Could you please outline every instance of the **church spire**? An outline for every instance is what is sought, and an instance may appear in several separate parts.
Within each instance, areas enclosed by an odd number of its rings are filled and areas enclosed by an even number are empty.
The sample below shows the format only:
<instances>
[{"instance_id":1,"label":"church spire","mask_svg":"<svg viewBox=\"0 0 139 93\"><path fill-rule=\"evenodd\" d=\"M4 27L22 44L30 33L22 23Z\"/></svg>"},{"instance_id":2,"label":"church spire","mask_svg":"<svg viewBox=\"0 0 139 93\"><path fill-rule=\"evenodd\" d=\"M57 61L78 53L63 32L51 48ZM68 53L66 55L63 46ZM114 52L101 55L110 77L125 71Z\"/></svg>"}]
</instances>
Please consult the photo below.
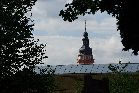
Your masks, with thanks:
<instances>
[{"instance_id":1,"label":"church spire","mask_svg":"<svg viewBox=\"0 0 139 93\"><path fill-rule=\"evenodd\" d=\"M85 32L83 34L84 38L82 39L83 43L82 47L79 49L79 53L77 61L77 63L82 64L90 64L94 63L94 61L92 53L92 48L89 47L89 43L88 34L86 30L86 19L85 21Z\"/></svg>"}]
</instances>

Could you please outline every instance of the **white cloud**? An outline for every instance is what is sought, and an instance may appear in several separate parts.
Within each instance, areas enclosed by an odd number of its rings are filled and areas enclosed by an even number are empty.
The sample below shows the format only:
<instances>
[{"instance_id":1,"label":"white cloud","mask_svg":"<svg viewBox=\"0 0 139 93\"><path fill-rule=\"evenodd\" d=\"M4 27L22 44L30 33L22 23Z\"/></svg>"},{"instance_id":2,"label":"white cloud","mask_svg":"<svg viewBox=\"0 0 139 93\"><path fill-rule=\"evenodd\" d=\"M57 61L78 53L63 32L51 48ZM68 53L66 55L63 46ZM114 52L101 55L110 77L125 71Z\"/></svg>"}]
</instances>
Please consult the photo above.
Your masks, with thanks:
<instances>
[{"instance_id":1,"label":"white cloud","mask_svg":"<svg viewBox=\"0 0 139 93\"><path fill-rule=\"evenodd\" d=\"M47 64L56 65L61 64L65 64L63 65L70 64L77 64L76 61L79 49L82 45L82 38L80 37L76 37L58 36L36 36L36 38L39 38L42 43L47 43L47 47L46 48L47 52L46 54L48 57L48 59L44 61L46 65ZM90 38L90 47L92 48L94 57L95 58L95 62L96 64L113 63L118 63L120 59L122 62L126 62L130 61L134 63L135 61L136 63L138 59L139 61L139 58L134 56L131 56L130 53L122 52L121 53L122 47L122 46L118 37L119 36L113 36L108 39L98 39L100 38L94 39Z\"/></svg>"},{"instance_id":2,"label":"white cloud","mask_svg":"<svg viewBox=\"0 0 139 93\"><path fill-rule=\"evenodd\" d=\"M67 0L67 3L70 3L74 0Z\"/></svg>"},{"instance_id":3,"label":"white cloud","mask_svg":"<svg viewBox=\"0 0 139 93\"><path fill-rule=\"evenodd\" d=\"M111 16L106 15L106 13L101 14L100 12L96 13L96 15L90 15L92 16L86 15L85 17L81 17L77 20L71 23L72 22L63 21L61 16L59 16L59 14L60 10L64 8L64 6L66 3L66 1L60 0L42 0L43 1L38 1L35 6L34 6L32 11L33 13L33 17L35 21L35 29L34 34L45 35L67 35L67 34L72 36L71 33L74 34L76 33L76 35L84 31L84 20L87 20L87 30L90 31L107 31L116 30L116 22L115 18L109 17Z\"/></svg>"},{"instance_id":4,"label":"white cloud","mask_svg":"<svg viewBox=\"0 0 139 93\"><path fill-rule=\"evenodd\" d=\"M73 36L76 33L78 33L78 35L84 31L84 20L80 19L75 21L71 23L72 22L66 22L60 19L56 18L47 18L49 19L45 19L38 22L36 22L35 26L35 30L40 32L44 34L42 34L39 35L43 35L45 34L48 35L66 35L68 33L72 33ZM88 20L87 23L87 31L90 32L100 32L100 30L102 34L108 32L108 33L113 30L114 31L116 31L116 25L114 24L115 22L116 21L112 18L108 18L103 20L101 20L103 21L99 23L99 22L96 21L98 20Z\"/></svg>"},{"instance_id":5,"label":"white cloud","mask_svg":"<svg viewBox=\"0 0 139 93\"><path fill-rule=\"evenodd\" d=\"M36 38L39 38L42 43L45 42L47 42L47 46L46 49L47 51L46 55L48 55L48 59L46 60L46 64L54 64L52 65L57 64L72 64L76 63L75 60L76 62L76 58L78 51L78 50L81 45L76 42L79 42L80 40L80 38L72 37L56 36L36 36Z\"/></svg>"}]
</instances>

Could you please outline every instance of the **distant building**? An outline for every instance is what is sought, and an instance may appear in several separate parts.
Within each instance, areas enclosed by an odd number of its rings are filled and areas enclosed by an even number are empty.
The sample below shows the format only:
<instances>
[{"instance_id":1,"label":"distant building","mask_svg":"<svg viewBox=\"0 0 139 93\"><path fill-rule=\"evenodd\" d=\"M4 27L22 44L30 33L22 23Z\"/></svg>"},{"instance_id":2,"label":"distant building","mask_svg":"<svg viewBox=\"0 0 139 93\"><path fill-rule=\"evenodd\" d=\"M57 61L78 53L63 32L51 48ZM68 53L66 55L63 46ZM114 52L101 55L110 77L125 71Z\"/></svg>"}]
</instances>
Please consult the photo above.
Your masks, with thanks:
<instances>
[{"instance_id":1,"label":"distant building","mask_svg":"<svg viewBox=\"0 0 139 93\"><path fill-rule=\"evenodd\" d=\"M83 34L84 38L82 39L83 43L82 47L79 49L79 54L77 59L77 63L79 64L90 65L88 64L93 64L94 62L93 56L92 53L92 48L89 47L89 43L88 34L86 30L86 20L85 22L85 32Z\"/></svg>"}]
</instances>

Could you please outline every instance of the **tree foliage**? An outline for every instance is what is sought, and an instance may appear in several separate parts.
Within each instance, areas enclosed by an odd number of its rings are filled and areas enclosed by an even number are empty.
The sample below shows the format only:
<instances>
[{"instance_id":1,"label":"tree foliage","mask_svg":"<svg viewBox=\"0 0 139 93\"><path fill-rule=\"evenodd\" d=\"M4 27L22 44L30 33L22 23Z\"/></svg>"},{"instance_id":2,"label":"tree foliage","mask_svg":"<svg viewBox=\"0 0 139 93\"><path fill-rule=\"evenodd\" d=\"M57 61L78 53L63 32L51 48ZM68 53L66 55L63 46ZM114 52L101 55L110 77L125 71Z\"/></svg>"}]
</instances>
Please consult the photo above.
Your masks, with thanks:
<instances>
[{"instance_id":1,"label":"tree foliage","mask_svg":"<svg viewBox=\"0 0 139 93\"><path fill-rule=\"evenodd\" d=\"M117 19L117 30L121 31L120 32L121 38L122 39L121 41L124 47L123 50L126 51L130 50L131 49L133 50L133 54L136 55L138 55L139 47L139 36L138 25L139 17L138 4L137 0L132 1L130 0L73 0L73 2L65 5L66 9L65 10L61 10L59 15L62 16L62 17L64 21L69 20L67 21L71 22L78 18L78 15L82 15L84 16L86 14L95 14L99 9L102 12L106 11L109 15L111 15Z\"/></svg>"},{"instance_id":2,"label":"tree foliage","mask_svg":"<svg viewBox=\"0 0 139 93\"><path fill-rule=\"evenodd\" d=\"M45 74L46 73L40 74L35 73L37 72L32 72L32 70L25 68L21 71L19 71L15 74L11 76L13 77L7 78L6 77L0 85L4 85L2 86L0 86L1 90L0 89L0 93L51 93L53 92L55 88L55 84L54 75L53 73L49 73Z\"/></svg>"},{"instance_id":3,"label":"tree foliage","mask_svg":"<svg viewBox=\"0 0 139 93\"><path fill-rule=\"evenodd\" d=\"M31 69L37 64L41 63L43 58L46 58L45 54L44 51L45 53L44 47L47 45L42 44L38 44L39 39L35 41L32 33L34 24L32 23L33 21L28 15L27 17L29 11L31 11L33 5L35 5L36 0L0 0L0 80L2 80L6 77L8 77L17 72L23 67Z\"/></svg>"}]
</instances>

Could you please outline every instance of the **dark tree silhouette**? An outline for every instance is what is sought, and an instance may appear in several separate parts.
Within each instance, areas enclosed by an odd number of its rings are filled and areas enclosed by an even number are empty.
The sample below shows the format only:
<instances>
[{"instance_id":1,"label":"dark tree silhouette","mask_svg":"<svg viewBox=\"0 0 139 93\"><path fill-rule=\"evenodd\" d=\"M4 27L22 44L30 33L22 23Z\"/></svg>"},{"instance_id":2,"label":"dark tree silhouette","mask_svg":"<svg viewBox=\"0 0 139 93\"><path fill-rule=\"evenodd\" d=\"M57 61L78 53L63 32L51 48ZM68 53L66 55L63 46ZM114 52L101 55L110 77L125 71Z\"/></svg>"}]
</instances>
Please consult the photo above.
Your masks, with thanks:
<instances>
[{"instance_id":1,"label":"dark tree silhouette","mask_svg":"<svg viewBox=\"0 0 139 93\"><path fill-rule=\"evenodd\" d=\"M44 74L46 73L41 74L37 74L37 73L31 71L30 69L25 68L21 71L19 71L11 77L7 79L4 79L3 82L2 81L0 85L4 85L0 87L1 88L0 93L53 93L53 92L55 88L55 82L54 77L52 72L50 73Z\"/></svg>"},{"instance_id":2,"label":"dark tree silhouette","mask_svg":"<svg viewBox=\"0 0 139 93\"><path fill-rule=\"evenodd\" d=\"M139 21L139 12L138 8L139 8L137 0L132 1L130 0L73 0L73 2L69 4L66 4L65 7L67 7L66 10L61 10L59 15L62 16L62 17L64 21L69 20L67 21L71 22L78 18L78 15L82 15L84 16L86 14L95 14L99 9L102 12L106 11L107 13L111 15L117 19L117 26L118 24L117 30L121 31L120 32L121 37L122 41L121 41L124 47L123 50L125 51L129 51L127 50L132 49L134 55L138 55L139 47L139 33L138 29Z\"/></svg>"},{"instance_id":3,"label":"dark tree silhouette","mask_svg":"<svg viewBox=\"0 0 139 93\"><path fill-rule=\"evenodd\" d=\"M36 0L0 0L0 81L2 81L6 76L6 78L17 72L23 67L31 69L33 69L35 65L41 63L43 58L44 58L48 57L44 55L45 53L44 47L47 46L44 44L38 44L39 39L35 41L33 36L32 33L34 24L32 22L31 18L26 15L30 14L27 12L31 11L33 5L35 4Z\"/></svg>"}]
</instances>

